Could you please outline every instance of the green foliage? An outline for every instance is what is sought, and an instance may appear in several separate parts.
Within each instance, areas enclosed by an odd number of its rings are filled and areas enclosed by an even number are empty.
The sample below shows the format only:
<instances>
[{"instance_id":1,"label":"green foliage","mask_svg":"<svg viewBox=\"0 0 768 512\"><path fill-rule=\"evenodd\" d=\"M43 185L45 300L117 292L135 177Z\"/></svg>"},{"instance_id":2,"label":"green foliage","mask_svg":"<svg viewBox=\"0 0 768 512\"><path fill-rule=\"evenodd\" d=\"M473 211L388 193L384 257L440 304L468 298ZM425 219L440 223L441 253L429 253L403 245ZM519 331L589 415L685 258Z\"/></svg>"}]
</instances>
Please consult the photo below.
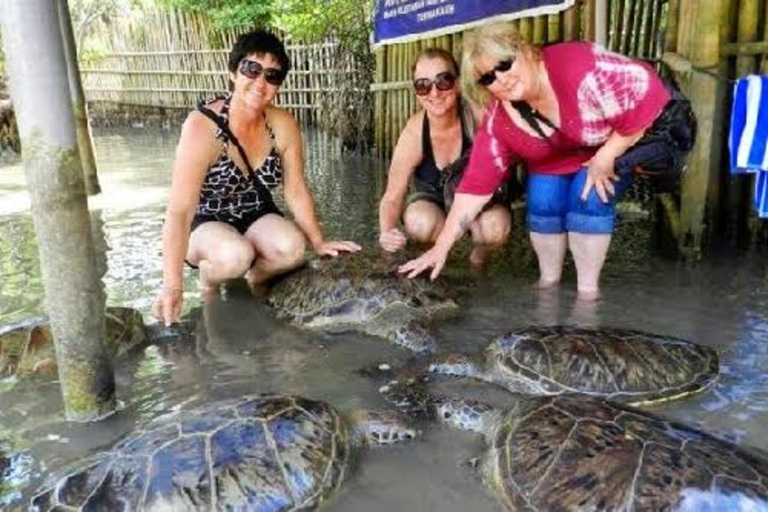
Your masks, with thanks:
<instances>
[{"instance_id":1,"label":"green foliage","mask_svg":"<svg viewBox=\"0 0 768 512\"><path fill-rule=\"evenodd\" d=\"M305 40L316 40L332 37L343 40L359 39L360 35L364 35L366 40L369 32L372 7L372 1L348 0L327 0L323 2L319 2L312 0L273 0L275 8L273 18L273 24L295 37Z\"/></svg>"},{"instance_id":2,"label":"green foliage","mask_svg":"<svg viewBox=\"0 0 768 512\"><path fill-rule=\"evenodd\" d=\"M326 0L322 2L315 0L156 0L160 5L177 8L184 10L204 13L218 29L249 28L260 26L279 29L295 38L310 41L333 37L343 40L367 39L370 27L370 18L373 4L372 0Z\"/></svg>"},{"instance_id":3,"label":"green foliage","mask_svg":"<svg viewBox=\"0 0 768 512\"><path fill-rule=\"evenodd\" d=\"M252 28L258 26L268 26L272 18L271 13L273 9L273 0L157 0L158 5L177 8L182 10L203 13L211 20L215 27L220 29L243 28Z\"/></svg>"}]
</instances>

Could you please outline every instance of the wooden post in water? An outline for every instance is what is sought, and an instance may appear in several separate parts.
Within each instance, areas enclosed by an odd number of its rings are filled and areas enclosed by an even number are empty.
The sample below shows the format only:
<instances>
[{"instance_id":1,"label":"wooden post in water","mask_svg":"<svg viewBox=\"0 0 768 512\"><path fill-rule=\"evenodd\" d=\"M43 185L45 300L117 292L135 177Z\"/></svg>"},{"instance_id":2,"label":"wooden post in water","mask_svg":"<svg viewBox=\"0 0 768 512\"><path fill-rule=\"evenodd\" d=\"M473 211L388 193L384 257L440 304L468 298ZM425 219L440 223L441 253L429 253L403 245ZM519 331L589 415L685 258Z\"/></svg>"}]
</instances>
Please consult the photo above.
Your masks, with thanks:
<instances>
[{"instance_id":1,"label":"wooden post in water","mask_svg":"<svg viewBox=\"0 0 768 512\"><path fill-rule=\"evenodd\" d=\"M82 85L77 56L77 49L67 0L57 0L58 10L70 91L75 119L78 148L85 181L86 193L90 196L100 194L100 187L98 179L96 163L88 120L86 103Z\"/></svg>"},{"instance_id":2,"label":"wooden post in water","mask_svg":"<svg viewBox=\"0 0 768 512\"><path fill-rule=\"evenodd\" d=\"M688 258L700 258L704 234L706 215L718 211L718 178L721 171L721 153L724 134L722 93L725 87L725 76L719 74L720 64L721 27L727 14L727 0L710 0L704 5L697 0L682 0L680 6L680 37L676 50L690 62L691 70L686 93L691 102L698 120L698 134L696 144L688 158L689 169L683 179L681 195L681 212L680 221L681 237L678 242L681 253ZM682 27L696 27L694 31Z\"/></svg>"},{"instance_id":3,"label":"wooden post in water","mask_svg":"<svg viewBox=\"0 0 768 512\"><path fill-rule=\"evenodd\" d=\"M22 147L22 155L38 243L47 309L50 317L60 378L67 418L76 421L94 420L114 411L116 403L113 367L105 345L105 299L92 241L84 181L77 148L73 113L60 27L55 0L25 0L21 2L3 2L0 7L11 93L16 110Z\"/></svg>"}]
</instances>

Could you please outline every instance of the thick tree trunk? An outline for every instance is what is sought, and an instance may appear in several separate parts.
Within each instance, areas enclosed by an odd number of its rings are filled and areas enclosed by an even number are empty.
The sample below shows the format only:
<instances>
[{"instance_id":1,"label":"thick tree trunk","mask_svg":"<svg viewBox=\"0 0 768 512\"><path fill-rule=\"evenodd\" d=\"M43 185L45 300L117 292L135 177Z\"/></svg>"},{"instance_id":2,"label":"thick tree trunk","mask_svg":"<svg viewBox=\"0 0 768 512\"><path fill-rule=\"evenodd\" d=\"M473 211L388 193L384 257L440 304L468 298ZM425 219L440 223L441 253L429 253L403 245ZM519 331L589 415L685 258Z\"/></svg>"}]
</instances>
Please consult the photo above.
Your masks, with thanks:
<instances>
[{"instance_id":1,"label":"thick tree trunk","mask_svg":"<svg viewBox=\"0 0 768 512\"><path fill-rule=\"evenodd\" d=\"M85 182L86 191L89 196L95 195L100 192L97 170L87 113L87 107L83 90L77 57L77 50L67 0L58 0L59 8L59 17L67 68L69 86L75 118L76 126L77 141Z\"/></svg>"},{"instance_id":2,"label":"thick tree trunk","mask_svg":"<svg viewBox=\"0 0 768 512\"><path fill-rule=\"evenodd\" d=\"M20 150L19 136L14 113L13 106L8 94L7 87L4 77L0 76L0 148L4 147L9 148L18 153Z\"/></svg>"},{"instance_id":3,"label":"thick tree trunk","mask_svg":"<svg viewBox=\"0 0 768 512\"><path fill-rule=\"evenodd\" d=\"M102 284L96 270L96 261L91 234L83 176L76 144L74 120L61 33L55 0L25 0L21 2L2 2L2 23L11 93L14 102L22 146L22 155L38 243L47 307L50 316L67 418L77 421L97 420L115 409L114 378L112 364L105 345L105 299Z\"/></svg>"}]
</instances>

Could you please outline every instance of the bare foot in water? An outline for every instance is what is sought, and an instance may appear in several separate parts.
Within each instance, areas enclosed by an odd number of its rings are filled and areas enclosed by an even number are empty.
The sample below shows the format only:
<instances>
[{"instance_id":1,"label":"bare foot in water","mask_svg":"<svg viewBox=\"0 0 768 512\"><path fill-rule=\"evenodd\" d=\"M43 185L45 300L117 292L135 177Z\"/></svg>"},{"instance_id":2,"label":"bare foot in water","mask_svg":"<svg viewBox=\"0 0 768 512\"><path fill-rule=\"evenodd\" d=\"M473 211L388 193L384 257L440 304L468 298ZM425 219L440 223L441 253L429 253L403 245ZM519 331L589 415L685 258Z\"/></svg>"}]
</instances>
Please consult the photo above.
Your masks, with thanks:
<instances>
[{"instance_id":1,"label":"bare foot in water","mask_svg":"<svg viewBox=\"0 0 768 512\"><path fill-rule=\"evenodd\" d=\"M212 282L207 277L207 273L208 265L207 261L201 261L199 266L198 285L198 289L202 301L207 304L218 298L220 295L220 285Z\"/></svg>"},{"instance_id":2,"label":"bare foot in water","mask_svg":"<svg viewBox=\"0 0 768 512\"><path fill-rule=\"evenodd\" d=\"M599 298L597 294L590 294L584 299L580 292L579 294L574 302L570 317L570 323L584 327L593 327L598 325L597 312Z\"/></svg>"},{"instance_id":3,"label":"bare foot in water","mask_svg":"<svg viewBox=\"0 0 768 512\"><path fill-rule=\"evenodd\" d=\"M475 273L483 273L487 270L490 257L491 249L487 247L479 246L475 246L472 251L469 257L469 270Z\"/></svg>"},{"instance_id":4,"label":"bare foot in water","mask_svg":"<svg viewBox=\"0 0 768 512\"><path fill-rule=\"evenodd\" d=\"M534 287L543 290L548 290L557 288L561 282L558 280L548 280L541 277L534 285Z\"/></svg>"},{"instance_id":5,"label":"bare foot in water","mask_svg":"<svg viewBox=\"0 0 768 512\"><path fill-rule=\"evenodd\" d=\"M269 291L269 287L267 283L263 281L258 281L250 270L245 275L246 282L252 294L257 297L262 297L267 295Z\"/></svg>"},{"instance_id":6,"label":"bare foot in water","mask_svg":"<svg viewBox=\"0 0 768 512\"><path fill-rule=\"evenodd\" d=\"M598 288L593 290L578 290L577 300L588 303L589 302L595 302L599 300L600 294Z\"/></svg>"}]
</instances>

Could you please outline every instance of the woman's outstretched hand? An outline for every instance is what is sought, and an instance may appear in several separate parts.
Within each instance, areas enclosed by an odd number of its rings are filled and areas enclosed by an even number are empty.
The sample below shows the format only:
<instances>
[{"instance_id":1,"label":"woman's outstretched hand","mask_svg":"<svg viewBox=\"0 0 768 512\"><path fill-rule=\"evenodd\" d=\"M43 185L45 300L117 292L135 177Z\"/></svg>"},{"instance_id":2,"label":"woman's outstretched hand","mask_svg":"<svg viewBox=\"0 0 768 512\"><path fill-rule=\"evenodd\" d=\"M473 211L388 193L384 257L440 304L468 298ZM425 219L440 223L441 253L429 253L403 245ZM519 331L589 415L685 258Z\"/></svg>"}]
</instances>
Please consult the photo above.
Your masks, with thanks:
<instances>
[{"instance_id":1,"label":"woman's outstretched hand","mask_svg":"<svg viewBox=\"0 0 768 512\"><path fill-rule=\"evenodd\" d=\"M399 267L398 272L402 274L407 274L407 278L412 279L431 267L430 280L436 279L445 265L449 250L447 250L436 245L417 258L409 261Z\"/></svg>"},{"instance_id":2,"label":"woman's outstretched hand","mask_svg":"<svg viewBox=\"0 0 768 512\"><path fill-rule=\"evenodd\" d=\"M403 248L406 244L407 240L406 236L398 228L394 228L381 233L379 239L379 243L384 250L388 252L396 252Z\"/></svg>"},{"instance_id":3,"label":"woman's outstretched hand","mask_svg":"<svg viewBox=\"0 0 768 512\"><path fill-rule=\"evenodd\" d=\"M183 290L180 288L173 288L163 287L152 308L152 314L167 327L174 323L178 323L180 317L183 301Z\"/></svg>"},{"instance_id":4,"label":"woman's outstretched hand","mask_svg":"<svg viewBox=\"0 0 768 512\"><path fill-rule=\"evenodd\" d=\"M351 241L323 241L314 247L314 252L319 256L327 256L336 257L341 252L358 252L363 248L356 243Z\"/></svg>"}]
</instances>

